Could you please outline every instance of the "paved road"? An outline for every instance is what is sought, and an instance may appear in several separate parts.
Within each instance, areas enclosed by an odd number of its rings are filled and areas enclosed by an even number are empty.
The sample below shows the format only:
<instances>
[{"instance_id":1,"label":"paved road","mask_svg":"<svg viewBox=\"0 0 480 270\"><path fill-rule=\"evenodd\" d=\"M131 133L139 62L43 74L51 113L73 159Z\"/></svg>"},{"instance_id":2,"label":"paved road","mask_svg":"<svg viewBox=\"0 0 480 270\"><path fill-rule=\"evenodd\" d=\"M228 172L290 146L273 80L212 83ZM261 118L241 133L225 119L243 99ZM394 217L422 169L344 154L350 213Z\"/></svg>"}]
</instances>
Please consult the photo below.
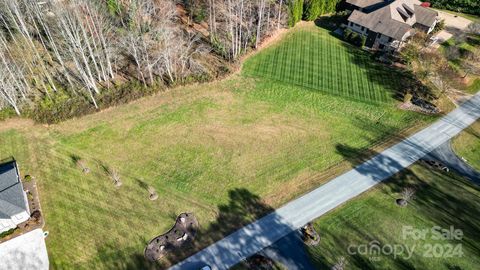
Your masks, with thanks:
<instances>
[{"instance_id":1,"label":"paved road","mask_svg":"<svg viewBox=\"0 0 480 270\"><path fill-rule=\"evenodd\" d=\"M466 163L455 154L451 147L451 142L449 141L440 146L430 153L428 154L428 158L430 158L439 161L449 168L456 171L462 175L466 177L475 184L480 185L480 173L474 169Z\"/></svg>"},{"instance_id":2,"label":"paved road","mask_svg":"<svg viewBox=\"0 0 480 270\"><path fill-rule=\"evenodd\" d=\"M396 173L409 166L433 150L449 140L471 124L480 117L480 92L458 108L423 130L395 145L362 164L305 195L288 203L270 214L242 228L174 266L169 269L174 270L197 270L206 265L210 265L212 269L228 269L243 260L271 245L280 239L301 227L308 222L315 219L364 192Z\"/></svg>"}]
</instances>

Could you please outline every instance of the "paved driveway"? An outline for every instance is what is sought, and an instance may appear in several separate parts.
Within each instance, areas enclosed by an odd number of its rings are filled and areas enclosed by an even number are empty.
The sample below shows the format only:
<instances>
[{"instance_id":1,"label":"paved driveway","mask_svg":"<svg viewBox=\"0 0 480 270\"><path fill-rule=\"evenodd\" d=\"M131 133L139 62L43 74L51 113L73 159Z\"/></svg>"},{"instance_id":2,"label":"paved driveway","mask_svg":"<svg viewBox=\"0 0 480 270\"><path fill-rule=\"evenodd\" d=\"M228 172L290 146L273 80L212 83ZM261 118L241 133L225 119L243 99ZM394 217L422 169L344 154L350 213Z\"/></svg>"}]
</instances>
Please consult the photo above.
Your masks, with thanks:
<instances>
[{"instance_id":1,"label":"paved driveway","mask_svg":"<svg viewBox=\"0 0 480 270\"><path fill-rule=\"evenodd\" d=\"M280 239L298 229L305 224L319 217L371 188L396 173L411 165L419 159L449 140L477 120L480 116L480 92L455 110L421 131L382 152L373 158L305 195L288 203L270 214L242 228L174 266L169 269L174 270L197 270L206 265L210 265L213 270L222 269L228 269L243 260L271 245Z\"/></svg>"},{"instance_id":2,"label":"paved driveway","mask_svg":"<svg viewBox=\"0 0 480 270\"><path fill-rule=\"evenodd\" d=\"M442 11L437 10L439 14L440 19L446 20L445 21L446 27L449 28L455 28L461 30L465 30L472 21L469 20L465 18L458 16Z\"/></svg>"},{"instance_id":3,"label":"paved driveway","mask_svg":"<svg viewBox=\"0 0 480 270\"><path fill-rule=\"evenodd\" d=\"M443 11L437 10L439 14L439 18L445 20L445 29L437 33L435 36L437 40L434 46L436 49L441 45L438 45L450 39L454 35L460 32L465 30L472 21L465 18L454 15Z\"/></svg>"}]
</instances>

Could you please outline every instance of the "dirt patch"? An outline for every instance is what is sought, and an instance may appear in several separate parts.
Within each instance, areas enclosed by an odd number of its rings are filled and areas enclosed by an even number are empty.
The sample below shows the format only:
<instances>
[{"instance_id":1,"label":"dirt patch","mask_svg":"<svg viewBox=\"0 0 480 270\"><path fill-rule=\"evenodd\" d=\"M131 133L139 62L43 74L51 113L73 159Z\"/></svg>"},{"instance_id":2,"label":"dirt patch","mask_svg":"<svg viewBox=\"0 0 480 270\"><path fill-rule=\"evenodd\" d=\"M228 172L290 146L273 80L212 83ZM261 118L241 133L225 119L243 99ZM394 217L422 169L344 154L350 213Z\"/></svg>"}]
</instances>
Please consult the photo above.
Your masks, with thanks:
<instances>
[{"instance_id":1,"label":"dirt patch","mask_svg":"<svg viewBox=\"0 0 480 270\"><path fill-rule=\"evenodd\" d=\"M6 120L2 122L0 122L0 132L6 131L12 129L17 129L33 127L35 125L34 124L33 120L22 118L17 118L19 117L15 118L11 118Z\"/></svg>"}]
</instances>

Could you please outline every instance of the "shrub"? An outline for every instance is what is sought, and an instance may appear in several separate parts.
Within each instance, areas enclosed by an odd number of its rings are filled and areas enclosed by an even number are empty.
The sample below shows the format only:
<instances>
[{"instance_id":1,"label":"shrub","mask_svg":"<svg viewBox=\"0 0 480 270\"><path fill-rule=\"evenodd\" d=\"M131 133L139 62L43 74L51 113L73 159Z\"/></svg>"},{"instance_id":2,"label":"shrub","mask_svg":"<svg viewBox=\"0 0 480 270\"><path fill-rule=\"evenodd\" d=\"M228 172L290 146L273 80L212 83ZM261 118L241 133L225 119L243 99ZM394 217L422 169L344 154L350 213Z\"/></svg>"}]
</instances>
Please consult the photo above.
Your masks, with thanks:
<instances>
[{"instance_id":1,"label":"shrub","mask_svg":"<svg viewBox=\"0 0 480 270\"><path fill-rule=\"evenodd\" d=\"M363 48L365 46L366 42L366 36L362 35L361 37L360 46Z\"/></svg>"},{"instance_id":2,"label":"shrub","mask_svg":"<svg viewBox=\"0 0 480 270\"><path fill-rule=\"evenodd\" d=\"M410 103L412 98L413 98L413 95L411 93L407 92L404 96L404 103Z\"/></svg>"},{"instance_id":3,"label":"shrub","mask_svg":"<svg viewBox=\"0 0 480 270\"><path fill-rule=\"evenodd\" d=\"M205 8L201 7L202 8L198 8L194 9L192 16L195 23L200 23L206 19L207 15Z\"/></svg>"},{"instance_id":4,"label":"shrub","mask_svg":"<svg viewBox=\"0 0 480 270\"><path fill-rule=\"evenodd\" d=\"M0 110L0 121L2 121L12 117L16 116L14 109L10 108L5 108Z\"/></svg>"},{"instance_id":5,"label":"shrub","mask_svg":"<svg viewBox=\"0 0 480 270\"><path fill-rule=\"evenodd\" d=\"M2 238L12 234L18 229L16 228L14 228L7 231L3 231L5 232L0 233L0 238Z\"/></svg>"},{"instance_id":6,"label":"shrub","mask_svg":"<svg viewBox=\"0 0 480 270\"><path fill-rule=\"evenodd\" d=\"M350 41L351 39L351 35L352 37L353 32L352 30L347 28L346 30L345 28L344 35L344 40L346 41Z\"/></svg>"},{"instance_id":7,"label":"shrub","mask_svg":"<svg viewBox=\"0 0 480 270\"><path fill-rule=\"evenodd\" d=\"M432 32L432 34L438 33L439 32L445 29L446 23L445 25L445 20L443 19L439 21L435 26Z\"/></svg>"},{"instance_id":8,"label":"shrub","mask_svg":"<svg viewBox=\"0 0 480 270\"><path fill-rule=\"evenodd\" d=\"M63 121L73 117L76 117L94 113L96 110L87 97L79 95L75 96L69 96L64 90L59 90L58 92L47 97L37 103L33 110L26 112L28 116L37 122L51 124ZM158 84L153 86L145 87L139 81L133 81L128 83L108 89L106 88L102 89L102 94L96 97L100 109L121 104L124 104L162 89L161 85Z\"/></svg>"}]
</instances>

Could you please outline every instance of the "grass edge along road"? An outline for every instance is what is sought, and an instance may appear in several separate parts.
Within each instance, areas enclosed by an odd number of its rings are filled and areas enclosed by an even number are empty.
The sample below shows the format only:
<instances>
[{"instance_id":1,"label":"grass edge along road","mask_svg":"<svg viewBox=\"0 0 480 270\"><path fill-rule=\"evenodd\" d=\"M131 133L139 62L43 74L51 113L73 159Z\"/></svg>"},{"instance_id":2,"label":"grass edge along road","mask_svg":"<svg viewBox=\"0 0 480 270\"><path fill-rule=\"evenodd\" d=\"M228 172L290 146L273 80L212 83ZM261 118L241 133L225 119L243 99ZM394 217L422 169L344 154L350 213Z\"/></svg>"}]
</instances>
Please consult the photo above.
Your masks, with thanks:
<instances>
[{"instance_id":1,"label":"grass edge along road","mask_svg":"<svg viewBox=\"0 0 480 270\"><path fill-rule=\"evenodd\" d=\"M315 221L315 227L322 237L319 246L308 248L311 257L316 266L322 269L332 267L342 256L346 260L348 269L405 269L406 266L424 269L475 269L480 262L478 251L480 247L480 235L478 231L480 224L477 218L480 214L480 189L465 179L453 173L447 173L419 165L414 165L364 194ZM415 189L415 195L406 207L399 207L395 201L402 197L402 193L406 188ZM437 232L444 229L450 231L462 231L462 237L443 239L437 239ZM427 233L412 236L411 232L419 233L419 229Z\"/></svg>"}]
</instances>

